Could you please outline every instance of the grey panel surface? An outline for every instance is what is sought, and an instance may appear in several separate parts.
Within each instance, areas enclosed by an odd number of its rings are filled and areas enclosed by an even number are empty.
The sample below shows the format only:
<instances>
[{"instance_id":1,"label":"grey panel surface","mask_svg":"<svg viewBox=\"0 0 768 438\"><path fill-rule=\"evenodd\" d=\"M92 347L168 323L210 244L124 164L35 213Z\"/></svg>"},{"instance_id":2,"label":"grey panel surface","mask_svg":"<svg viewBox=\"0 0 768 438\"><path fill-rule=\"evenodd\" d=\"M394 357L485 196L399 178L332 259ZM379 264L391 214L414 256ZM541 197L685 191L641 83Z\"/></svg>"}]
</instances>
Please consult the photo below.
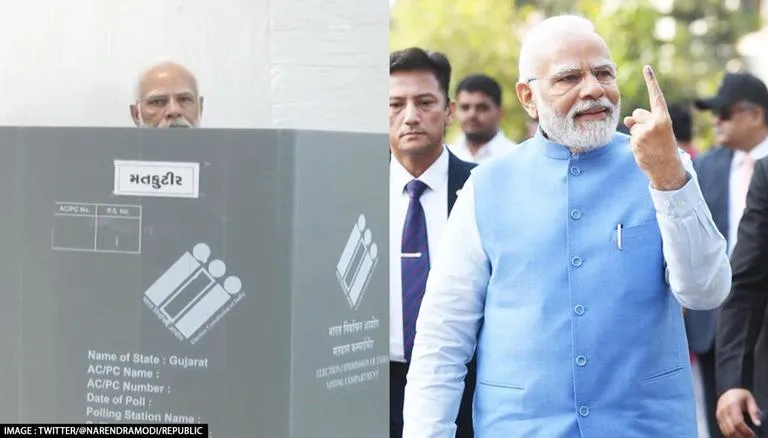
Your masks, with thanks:
<instances>
[{"instance_id":1,"label":"grey panel surface","mask_svg":"<svg viewBox=\"0 0 768 438\"><path fill-rule=\"evenodd\" d=\"M0 197L6 210L0 217L1 272L4 279L0 307L0 420L11 422L180 422L186 420L209 423L215 437L357 437L367 427L366 437L386 436L388 414L385 364L377 365L378 378L330 392L315 371L332 363L328 324L378 317L380 326L370 333L375 343L364 355L386 355L388 298L386 259L387 184L386 149L380 135L270 131L164 130L54 128L0 128ZM113 194L114 160L192 162L200 164L199 198L117 196ZM334 271L353 224L362 212L369 220L380 260L369 279L363 301L353 310ZM229 275L239 277L242 291L226 295L220 287ZM230 300L216 313L201 312L199 303L212 303L219 298ZM204 250L211 252L198 271L194 256ZM154 310L151 299L177 293ZM182 317L166 326L159 311ZM222 263L208 264L214 258L223 262L225 273L215 282L207 274L221 274Z\"/></svg>"},{"instance_id":2,"label":"grey panel surface","mask_svg":"<svg viewBox=\"0 0 768 438\"><path fill-rule=\"evenodd\" d=\"M296 207L293 316L294 352L292 363L293 400L302 400L293 404L292 428L293 436L322 438L345 437L383 438L389 436L388 325L389 316L388 227L388 149L386 135L347 134L343 137L328 133L297 133L296 199L302 200ZM349 241L351 249L344 252Z\"/></svg>"}]
</instances>

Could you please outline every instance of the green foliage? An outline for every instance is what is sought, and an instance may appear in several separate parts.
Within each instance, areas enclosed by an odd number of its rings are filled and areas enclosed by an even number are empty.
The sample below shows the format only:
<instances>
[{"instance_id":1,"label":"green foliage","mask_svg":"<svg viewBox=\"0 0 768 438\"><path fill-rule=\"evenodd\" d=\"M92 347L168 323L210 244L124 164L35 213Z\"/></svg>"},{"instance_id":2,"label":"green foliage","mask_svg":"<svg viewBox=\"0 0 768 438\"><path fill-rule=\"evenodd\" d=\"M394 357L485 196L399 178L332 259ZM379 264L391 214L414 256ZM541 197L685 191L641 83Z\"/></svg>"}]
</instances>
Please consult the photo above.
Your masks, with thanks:
<instances>
[{"instance_id":1,"label":"green foliage","mask_svg":"<svg viewBox=\"0 0 768 438\"><path fill-rule=\"evenodd\" d=\"M525 113L517 102L514 90L517 77L517 61L520 44L520 25L533 8L528 6L519 8L510 4L510 0L479 0L450 2L443 0L398 0L393 9L390 48L394 50L412 46L418 46L443 52L449 57L453 68L453 88L458 79L468 74L482 72L491 75L499 81L504 91L503 103L506 113L503 127L510 138L522 138L525 132ZM457 129L454 125L452 133Z\"/></svg>"},{"instance_id":2,"label":"green foliage","mask_svg":"<svg viewBox=\"0 0 768 438\"><path fill-rule=\"evenodd\" d=\"M397 0L391 11L392 23L389 43L392 51L413 45L444 52L452 62L454 83L466 74L483 72L497 78L503 87L505 116L502 127L511 139L524 139L527 116L520 106L515 94L518 54L524 31L540 17L562 13L578 13L591 19L607 43L619 68L618 82L622 95L622 114L626 115L636 108L648 108L648 94L642 75L642 66L647 63L654 67L668 102L690 103L695 97L714 93L727 64L738 56L734 47L740 37L759 28L759 16L751 2L742 1L742 10L729 11L722 0L675 0L674 7L667 16L673 18L674 35L666 40L658 39L656 26L665 19L665 14L653 8L647 0L570 0L478 0L451 2L444 0ZM698 113L695 118L699 149L710 146L710 114ZM457 133L457 126L452 126L449 138Z\"/></svg>"}]
</instances>

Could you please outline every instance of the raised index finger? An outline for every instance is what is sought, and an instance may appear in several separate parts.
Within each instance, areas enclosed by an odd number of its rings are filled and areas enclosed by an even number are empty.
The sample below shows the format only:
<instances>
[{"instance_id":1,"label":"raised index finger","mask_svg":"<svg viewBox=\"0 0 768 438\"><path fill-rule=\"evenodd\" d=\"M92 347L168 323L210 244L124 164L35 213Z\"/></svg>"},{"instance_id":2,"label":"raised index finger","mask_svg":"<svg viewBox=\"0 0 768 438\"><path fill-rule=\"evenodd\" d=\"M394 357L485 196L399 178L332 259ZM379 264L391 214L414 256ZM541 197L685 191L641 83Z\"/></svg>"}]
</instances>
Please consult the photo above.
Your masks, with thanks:
<instances>
[{"instance_id":1,"label":"raised index finger","mask_svg":"<svg viewBox=\"0 0 768 438\"><path fill-rule=\"evenodd\" d=\"M644 77L649 94L650 108L651 112L655 114L664 114L668 113L667 105L661 88L656 79L656 77L651 66L647 65L643 69Z\"/></svg>"}]
</instances>

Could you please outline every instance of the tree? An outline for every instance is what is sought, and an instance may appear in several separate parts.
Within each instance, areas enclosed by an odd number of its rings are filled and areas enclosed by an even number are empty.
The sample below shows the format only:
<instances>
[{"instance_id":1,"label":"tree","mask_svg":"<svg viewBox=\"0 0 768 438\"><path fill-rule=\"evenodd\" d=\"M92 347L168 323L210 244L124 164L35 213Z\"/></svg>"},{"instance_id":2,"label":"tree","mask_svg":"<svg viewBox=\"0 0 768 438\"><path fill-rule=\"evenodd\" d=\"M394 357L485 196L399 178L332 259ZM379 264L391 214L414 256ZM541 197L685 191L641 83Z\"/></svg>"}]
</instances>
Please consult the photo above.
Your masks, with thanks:
<instances>
[{"instance_id":1,"label":"tree","mask_svg":"<svg viewBox=\"0 0 768 438\"><path fill-rule=\"evenodd\" d=\"M398 0L392 11L392 28L390 34L390 46L393 51L414 45L443 52L449 57L453 70L453 83L466 74L481 72L491 75L499 81L503 90L503 106L506 112L503 128L513 138L522 138L525 132L525 113L517 102L514 92L517 75L517 60L525 17L535 10L530 6L516 7L508 0L479 0L452 2L441 0ZM457 129L454 123L452 134Z\"/></svg>"}]
</instances>

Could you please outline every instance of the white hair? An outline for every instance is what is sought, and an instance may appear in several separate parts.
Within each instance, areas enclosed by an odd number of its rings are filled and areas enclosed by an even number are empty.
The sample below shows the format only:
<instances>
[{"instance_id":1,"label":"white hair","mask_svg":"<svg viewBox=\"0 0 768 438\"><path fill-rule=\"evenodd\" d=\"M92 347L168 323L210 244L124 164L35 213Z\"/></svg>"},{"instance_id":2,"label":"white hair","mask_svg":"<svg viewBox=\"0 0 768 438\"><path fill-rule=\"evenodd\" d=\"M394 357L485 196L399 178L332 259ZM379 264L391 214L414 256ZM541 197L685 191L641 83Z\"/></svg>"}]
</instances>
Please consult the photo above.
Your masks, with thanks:
<instances>
[{"instance_id":1,"label":"white hair","mask_svg":"<svg viewBox=\"0 0 768 438\"><path fill-rule=\"evenodd\" d=\"M535 25L528 31L523 40L520 51L519 58L519 82L527 82L536 77L536 73L538 65L537 55L545 45L550 44L553 38L566 37L570 34L579 33L595 33L595 28L593 23L589 20L583 17L575 15L561 15L548 18Z\"/></svg>"},{"instance_id":2,"label":"white hair","mask_svg":"<svg viewBox=\"0 0 768 438\"><path fill-rule=\"evenodd\" d=\"M189 72L195 82L195 86L197 87L197 79L189 69L183 65L175 61L168 59L163 59L156 62L142 70L138 76L134 89L134 98L136 102L140 101L143 97L141 92L142 86L148 74L157 68L166 67L179 67Z\"/></svg>"}]
</instances>

